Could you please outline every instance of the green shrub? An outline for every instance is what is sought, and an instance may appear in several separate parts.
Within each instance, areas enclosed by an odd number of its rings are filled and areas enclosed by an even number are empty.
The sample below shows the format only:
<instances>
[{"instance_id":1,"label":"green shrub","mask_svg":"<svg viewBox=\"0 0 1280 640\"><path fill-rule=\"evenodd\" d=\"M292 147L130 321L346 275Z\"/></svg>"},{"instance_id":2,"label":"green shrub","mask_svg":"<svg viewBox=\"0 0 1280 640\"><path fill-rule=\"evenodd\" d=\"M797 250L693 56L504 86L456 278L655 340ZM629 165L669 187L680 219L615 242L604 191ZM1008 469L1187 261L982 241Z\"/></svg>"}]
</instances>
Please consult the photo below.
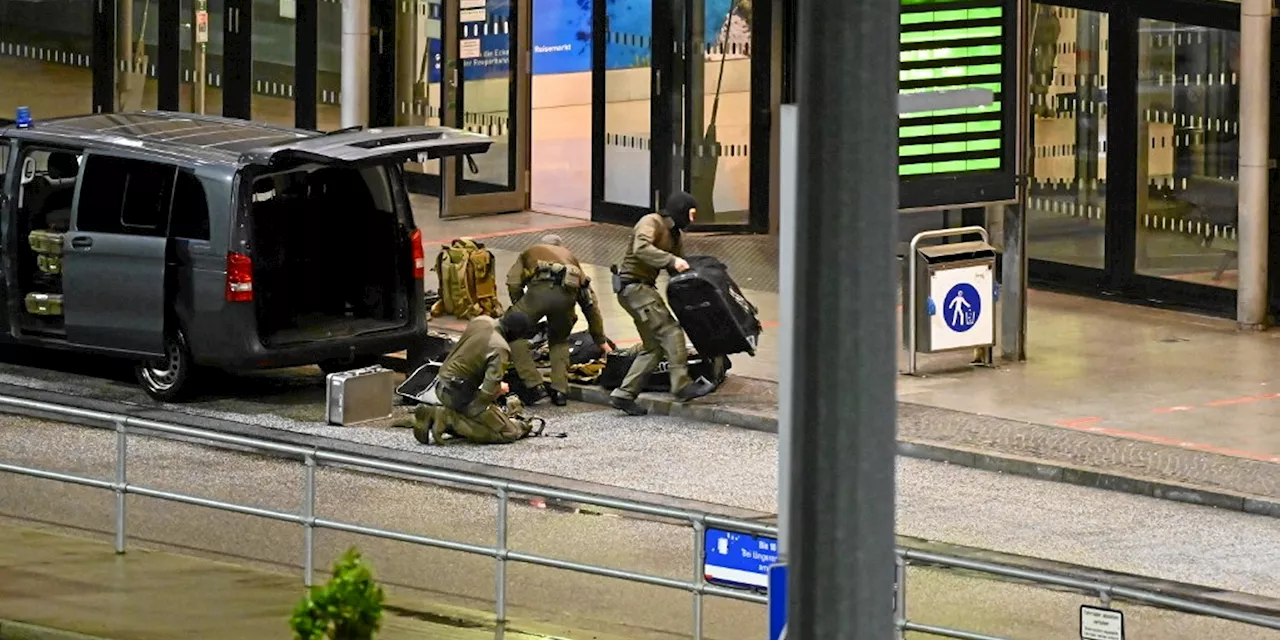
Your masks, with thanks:
<instances>
[{"instance_id":1,"label":"green shrub","mask_svg":"<svg viewBox=\"0 0 1280 640\"><path fill-rule=\"evenodd\" d=\"M313 587L294 610L290 623L297 640L371 640L380 627L385 592L374 582L370 569L353 546L333 566L332 577L326 585Z\"/></svg>"}]
</instances>

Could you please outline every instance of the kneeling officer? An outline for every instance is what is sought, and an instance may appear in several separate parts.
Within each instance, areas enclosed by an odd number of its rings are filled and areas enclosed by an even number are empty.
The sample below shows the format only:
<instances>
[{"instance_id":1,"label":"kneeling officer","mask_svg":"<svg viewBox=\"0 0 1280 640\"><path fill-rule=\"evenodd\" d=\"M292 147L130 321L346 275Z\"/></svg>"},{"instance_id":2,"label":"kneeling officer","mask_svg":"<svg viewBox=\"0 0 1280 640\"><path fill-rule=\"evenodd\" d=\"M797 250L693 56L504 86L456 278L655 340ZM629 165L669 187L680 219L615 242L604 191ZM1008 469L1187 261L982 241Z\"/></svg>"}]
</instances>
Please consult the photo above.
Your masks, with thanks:
<instances>
[{"instance_id":1,"label":"kneeling officer","mask_svg":"<svg viewBox=\"0 0 1280 640\"><path fill-rule=\"evenodd\" d=\"M510 360L509 341L528 338L533 326L527 315L520 311L510 310L499 320L485 315L473 318L457 343L445 359L439 372L436 393L442 406L419 405L414 411L414 436L422 444L442 444L446 433L480 444L503 444L513 442L528 436L532 430L532 422L517 415L519 408L518 401L509 401L505 411L497 403L497 399L508 392L508 385L502 381Z\"/></svg>"},{"instance_id":2,"label":"kneeling officer","mask_svg":"<svg viewBox=\"0 0 1280 640\"><path fill-rule=\"evenodd\" d=\"M512 364L529 392L520 399L531 405L547 395L557 406L565 406L569 382L568 371L570 363L569 338L577 319L574 309L575 305L580 306L587 319L589 333L596 344L606 353L613 349L603 330L603 323L590 280L573 254L563 246L559 236L550 234L543 237L540 242L522 252L508 274L507 283L513 309L524 312L532 323L536 323L545 317L547 321L547 336L551 373L550 388L546 387L535 363L527 340L517 340L511 343Z\"/></svg>"}]
</instances>

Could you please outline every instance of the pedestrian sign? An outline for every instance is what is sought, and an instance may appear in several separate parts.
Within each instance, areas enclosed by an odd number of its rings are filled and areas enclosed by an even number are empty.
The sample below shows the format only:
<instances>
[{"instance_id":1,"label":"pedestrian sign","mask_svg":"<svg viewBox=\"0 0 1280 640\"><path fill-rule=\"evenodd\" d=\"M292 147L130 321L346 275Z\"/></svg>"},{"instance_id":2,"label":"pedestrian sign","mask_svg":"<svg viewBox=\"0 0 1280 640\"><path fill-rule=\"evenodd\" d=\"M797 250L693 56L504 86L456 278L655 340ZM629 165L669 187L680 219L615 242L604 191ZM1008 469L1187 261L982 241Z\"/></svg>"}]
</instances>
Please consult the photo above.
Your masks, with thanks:
<instances>
[{"instance_id":1,"label":"pedestrian sign","mask_svg":"<svg viewBox=\"0 0 1280 640\"><path fill-rule=\"evenodd\" d=\"M776 563L769 566L768 571L768 604L769 640L786 640L787 593L788 572L786 563Z\"/></svg>"},{"instance_id":2,"label":"pedestrian sign","mask_svg":"<svg viewBox=\"0 0 1280 640\"><path fill-rule=\"evenodd\" d=\"M944 323L954 331L962 333L972 329L976 324L982 313L982 301L976 289L969 283L962 282L953 286L947 293L944 300Z\"/></svg>"},{"instance_id":3,"label":"pedestrian sign","mask_svg":"<svg viewBox=\"0 0 1280 640\"><path fill-rule=\"evenodd\" d=\"M936 268L929 273L928 295L934 302L935 311L928 319L928 352L937 352L976 347L986 347L994 343L995 331L992 311L994 300L994 271L990 263L968 266L945 268Z\"/></svg>"}]
</instances>

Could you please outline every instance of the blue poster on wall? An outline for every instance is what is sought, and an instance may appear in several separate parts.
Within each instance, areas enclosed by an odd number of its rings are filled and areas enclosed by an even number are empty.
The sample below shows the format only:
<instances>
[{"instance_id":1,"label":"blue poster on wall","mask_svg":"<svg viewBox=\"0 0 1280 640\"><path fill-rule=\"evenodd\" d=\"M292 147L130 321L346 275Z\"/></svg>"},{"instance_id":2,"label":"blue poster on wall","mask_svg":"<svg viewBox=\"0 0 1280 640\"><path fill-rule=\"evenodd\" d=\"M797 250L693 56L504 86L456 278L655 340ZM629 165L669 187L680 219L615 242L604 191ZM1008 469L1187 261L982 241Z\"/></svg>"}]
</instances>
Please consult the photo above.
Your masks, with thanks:
<instances>
[{"instance_id":1,"label":"blue poster on wall","mask_svg":"<svg viewBox=\"0 0 1280 640\"><path fill-rule=\"evenodd\" d=\"M592 22L593 0L534 0L535 6L532 29L533 47L532 72L536 75L590 71L592 62ZM652 0L597 0L606 2L610 29L606 39L605 67L612 70L650 65L652 22ZM471 80L500 77L509 73L510 0L487 0L485 22L464 23L462 38L480 37L481 57L465 60L463 66L464 79ZM707 18L704 37L708 44L719 41L733 0L703 0ZM429 38L430 59L429 82L440 82L440 41ZM432 7L433 15L439 15L437 5Z\"/></svg>"}]
</instances>

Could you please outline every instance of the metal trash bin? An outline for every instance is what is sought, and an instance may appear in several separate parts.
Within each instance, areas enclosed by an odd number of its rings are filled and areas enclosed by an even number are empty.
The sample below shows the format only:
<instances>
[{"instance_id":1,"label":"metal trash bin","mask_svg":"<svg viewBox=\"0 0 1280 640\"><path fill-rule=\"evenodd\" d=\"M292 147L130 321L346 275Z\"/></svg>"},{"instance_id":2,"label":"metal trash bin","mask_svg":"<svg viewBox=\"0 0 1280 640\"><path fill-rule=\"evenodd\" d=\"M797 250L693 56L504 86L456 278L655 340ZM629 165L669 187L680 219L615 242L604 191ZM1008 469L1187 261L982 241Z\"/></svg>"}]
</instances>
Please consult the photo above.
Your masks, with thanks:
<instances>
[{"instance_id":1,"label":"metal trash bin","mask_svg":"<svg viewBox=\"0 0 1280 640\"><path fill-rule=\"evenodd\" d=\"M924 232L913 238L905 266L903 306L903 336L908 354L907 374L916 374L916 354L929 354L979 348L987 350L987 363L991 364L991 350L995 343L997 281L995 268L997 255L984 230L979 227ZM918 244L924 238L979 234L983 240L922 247Z\"/></svg>"}]
</instances>

